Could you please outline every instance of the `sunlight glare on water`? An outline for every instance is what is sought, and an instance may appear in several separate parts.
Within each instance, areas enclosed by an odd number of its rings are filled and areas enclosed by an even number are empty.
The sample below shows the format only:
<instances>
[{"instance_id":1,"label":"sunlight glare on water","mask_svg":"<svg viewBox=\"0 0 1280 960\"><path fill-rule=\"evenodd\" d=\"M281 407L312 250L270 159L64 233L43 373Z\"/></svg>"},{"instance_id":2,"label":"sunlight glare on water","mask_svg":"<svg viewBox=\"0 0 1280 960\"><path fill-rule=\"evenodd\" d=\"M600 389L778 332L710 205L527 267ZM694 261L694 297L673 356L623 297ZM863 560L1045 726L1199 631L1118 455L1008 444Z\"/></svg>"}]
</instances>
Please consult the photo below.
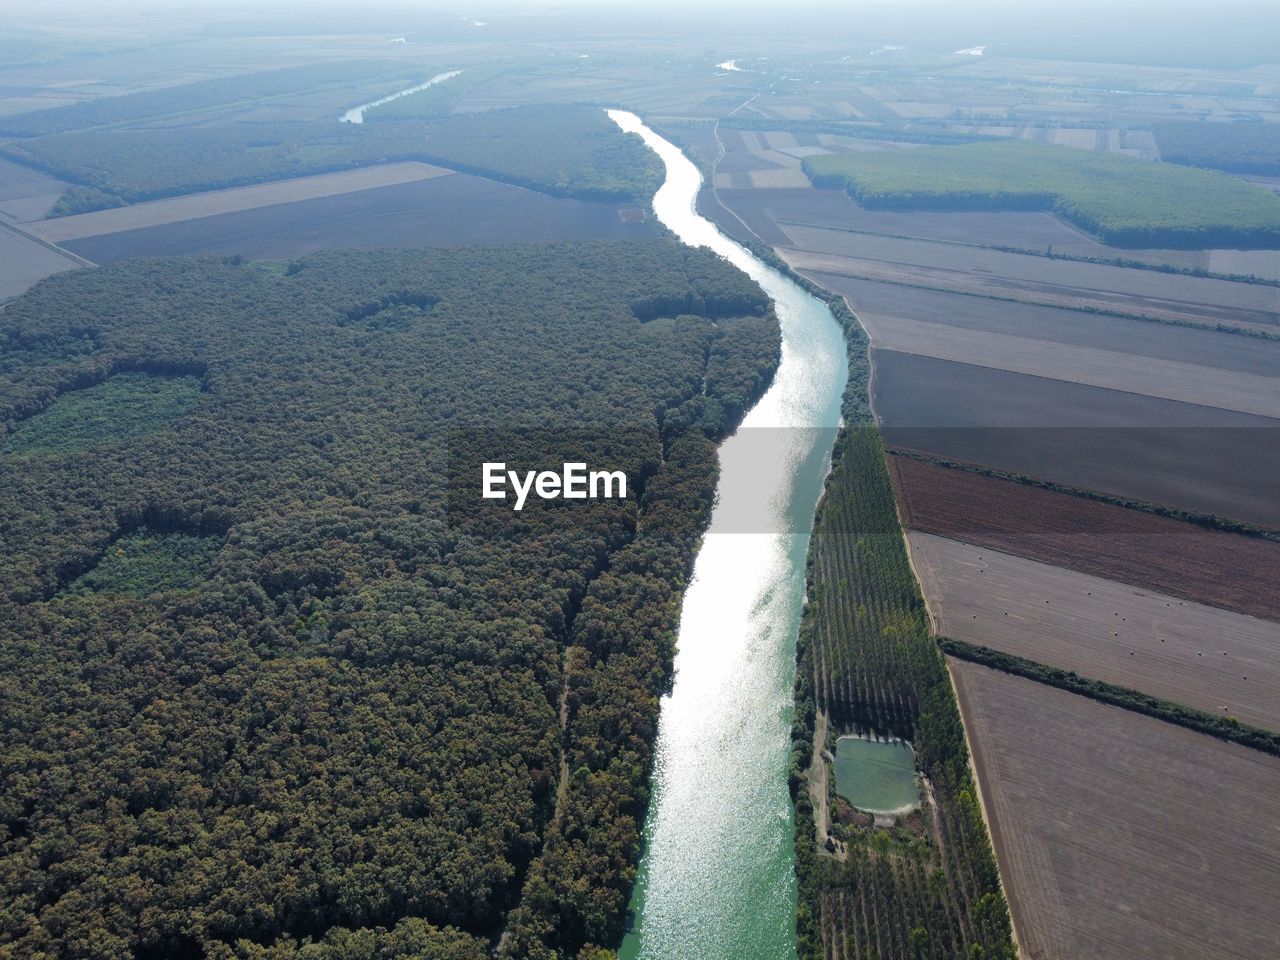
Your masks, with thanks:
<instances>
[{"instance_id":1,"label":"sunlight glare on water","mask_svg":"<svg viewBox=\"0 0 1280 960\"><path fill-rule=\"evenodd\" d=\"M781 362L772 387L747 416L740 430L721 445L717 505L682 606L674 688L662 703L650 809L645 828L646 851L632 901L636 925L619 952L622 960L772 960L794 956L793 816L787 788L795 646L804 589L804 567L812 518L829 460L847 371L843 334L827 307L724 235L694 210L702 175L686 156L628 112L608 111L621 129L640 135L666 164L666 179L654 199L655 216L687 244L711 248L748 274L773 298L783 333Z\"/></svg>"}]
</instances>

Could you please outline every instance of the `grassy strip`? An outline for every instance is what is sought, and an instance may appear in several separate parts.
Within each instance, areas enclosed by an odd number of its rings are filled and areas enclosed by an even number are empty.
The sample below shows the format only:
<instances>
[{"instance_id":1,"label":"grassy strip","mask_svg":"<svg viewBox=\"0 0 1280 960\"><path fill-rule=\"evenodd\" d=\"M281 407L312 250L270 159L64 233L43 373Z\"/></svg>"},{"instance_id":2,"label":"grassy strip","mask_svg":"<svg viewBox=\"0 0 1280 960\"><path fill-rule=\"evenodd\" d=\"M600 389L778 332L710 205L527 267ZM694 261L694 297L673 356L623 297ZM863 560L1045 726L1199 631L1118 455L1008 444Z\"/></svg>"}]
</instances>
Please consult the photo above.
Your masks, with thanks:
<instances>
[{"instance_id":1,"label":"grassy strip","mask_svg":"<svg viewBox=\"0 0 1280 960\"><path fill-rule=\"evenodd\" d=\"M1063 670L989 648L946 638L939 638L939 645L946 654L1084 696L1094 700L1116 706L1276 756L1280 756L1280 734L1244 724L1231 717L1219 716L1126 688L1081 676L1072 671Z\"/></svg>"},{"instance_id":2,"label":"grassy strip","mask_svg":"<svg viewBox=\"0 0 1280 960\"><path fill-rule=\"evenodd\" d=\"M1013 482L1043 490L1067 495L1168 518L1227 533L1280 542L1280 532L1215 515L1173 508L1158 504L1116 496L1063 484L1026 475L1007 472L977 464L965 463L919 453L891 448L888 452L894 455L947 468Z\"/></svg>"}]
</instances>

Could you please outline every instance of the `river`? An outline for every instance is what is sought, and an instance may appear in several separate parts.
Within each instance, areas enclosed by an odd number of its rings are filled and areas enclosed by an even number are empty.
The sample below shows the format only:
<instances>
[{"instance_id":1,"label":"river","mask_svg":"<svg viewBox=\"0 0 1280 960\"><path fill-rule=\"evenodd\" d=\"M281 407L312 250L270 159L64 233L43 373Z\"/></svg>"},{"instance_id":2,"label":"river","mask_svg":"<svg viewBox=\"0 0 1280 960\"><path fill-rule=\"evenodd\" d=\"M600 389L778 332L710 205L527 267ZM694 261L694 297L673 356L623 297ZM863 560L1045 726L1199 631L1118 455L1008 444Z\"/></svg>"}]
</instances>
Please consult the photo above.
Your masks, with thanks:
<instances>
[{"instance_id":1,"label":"river","mask_svg":"<svg viewBox=\"0 0 1280 960\"><path fill-rule=\"evenodd\" d=\"M774 301L782 332L781 362L772 385L735 434L721 445L717 504L682 605L673 690L662 702L649 813L644 829L645 851L632 901L636 924L621 946L620 960L777 960L794 957L795 890L792 811L787 784L796 641L805 588L804 575L809 536L836 432L847 367L843 333L827 306L717 230L694 210L702 175L687 156L628 112L608 111L622 130L639 134L666 164L666 179L654 198L655 217L687 244L709 247L751 276Z\"/></svg>"},{"instance_id":2,"label":"river","mask_svg":"<svg viewBox=\"0 0 1280 960\"><path fill-rule=\"evenodd\" d=\"M405 96L421 91L458 76L462 71L454 70L437 74L427 81L416 86L402 90L368 103L349 109L340 116L340 122L359 124L364 123L364 114L366 110L385 104Z\"/></svg>"}]
</instances>

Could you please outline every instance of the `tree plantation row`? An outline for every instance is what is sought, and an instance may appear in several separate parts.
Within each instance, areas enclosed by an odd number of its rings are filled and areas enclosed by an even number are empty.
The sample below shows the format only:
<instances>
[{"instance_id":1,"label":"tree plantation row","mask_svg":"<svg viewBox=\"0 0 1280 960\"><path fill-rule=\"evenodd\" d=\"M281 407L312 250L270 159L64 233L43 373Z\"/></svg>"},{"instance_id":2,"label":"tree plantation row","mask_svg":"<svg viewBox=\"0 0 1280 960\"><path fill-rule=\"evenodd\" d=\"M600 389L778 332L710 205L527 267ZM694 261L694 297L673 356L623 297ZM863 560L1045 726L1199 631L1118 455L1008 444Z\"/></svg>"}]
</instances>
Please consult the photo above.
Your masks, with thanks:
<instances>
[{"instance_id":1,"label":"tree plantation row","mask_svg":"<svg viewBox=\"0 0 1280 960\"><path fill-rule=\"evenodd\" d=\"M793 763L793 790L797 812L796 866L800 889L798 930L802 958L870 952L877 956L1011 958L1015 956L996 864L975 794L962 727L943 657L934 640L895 519L893 494L878 433L869 426L855 426L841 435L815 528L809 562L810 604L801 630L797 684L797 754ZM830 824L827 837L816 836L814 785L803 774L815 756L833 748L836 733L856 731L911 739L926 788L925 827L920 834L848 823ZM823 713L831 724L827 742L814 742L816 713ZM828 809L838 807L833 793L824 798Z\"/></svg>"}]
</instances>

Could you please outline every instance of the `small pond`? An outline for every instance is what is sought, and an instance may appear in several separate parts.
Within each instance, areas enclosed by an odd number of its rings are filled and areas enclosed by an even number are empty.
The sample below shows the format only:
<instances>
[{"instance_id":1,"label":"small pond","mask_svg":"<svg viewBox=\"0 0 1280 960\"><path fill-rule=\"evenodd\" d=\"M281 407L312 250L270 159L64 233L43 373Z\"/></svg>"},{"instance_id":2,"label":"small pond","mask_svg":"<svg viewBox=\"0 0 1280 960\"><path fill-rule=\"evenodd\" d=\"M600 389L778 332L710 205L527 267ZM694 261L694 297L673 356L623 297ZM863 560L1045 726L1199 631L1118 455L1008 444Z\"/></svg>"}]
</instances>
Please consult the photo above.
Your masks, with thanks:
<instances>
[{"instance_id":1,"label":"small pond","mask_svg":"<svg viewBox=\"0 0 1280 960\"><path fill-rule=\"evenodd\" d=\"M900 814L919 806L919 799L913 749L907 742L892 740L874 740L856 736L842 736L836 742L834 770L837 793L859 809L875 814Z\"/></svg>"}]
</instances>

